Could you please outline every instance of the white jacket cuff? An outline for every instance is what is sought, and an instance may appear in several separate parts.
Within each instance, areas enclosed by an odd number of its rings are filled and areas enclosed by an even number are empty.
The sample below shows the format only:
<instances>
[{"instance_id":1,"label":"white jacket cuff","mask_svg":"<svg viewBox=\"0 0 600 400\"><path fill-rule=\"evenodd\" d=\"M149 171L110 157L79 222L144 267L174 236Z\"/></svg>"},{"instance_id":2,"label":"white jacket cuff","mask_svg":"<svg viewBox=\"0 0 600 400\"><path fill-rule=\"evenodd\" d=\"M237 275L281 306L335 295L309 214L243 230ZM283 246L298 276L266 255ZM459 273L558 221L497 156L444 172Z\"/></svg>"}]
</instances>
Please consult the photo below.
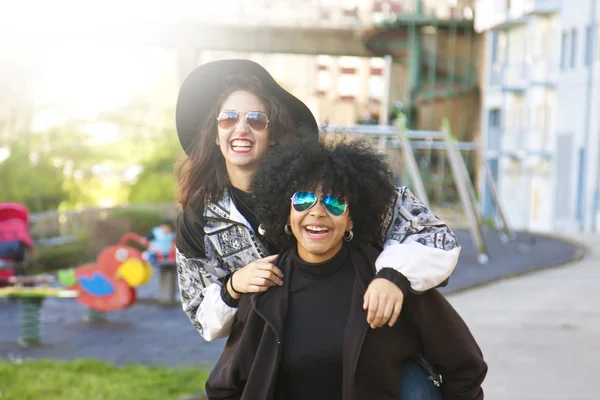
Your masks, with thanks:
<instances>
[{"instance_id":1,"label":"white jacket cuff","mask_svg":"<svg viewBox=\"0 0 600 400\"><path fill-rule=\"evenodd\" d=\"M196 316L196 320L202 327L202 336L207 341L211 341L228 336L230 332L235 316L237 312L237 308L230 307L224 303L221 297L221 286L214 282L206 288L204 294L204 298L198 309Z\"/></svg>"},{"instance_id":2,"label":"white jacket cuff","mask_svg":"<svg viewBox=\"0 0 600 400\"><path fill-rule=\"evenodd\" d=\"M458 246L451 250L446 250L425 246L417 242L408 241L401 243L391 240L387 240L384 244L384 249L376 261L376 270L379 271L384 268L391 268L403 274L409 281L411 285L411 289L417 292L422 292L437 287L449 277L454 270L459 257L461 248Z\"/></svg>"}]
</instances>

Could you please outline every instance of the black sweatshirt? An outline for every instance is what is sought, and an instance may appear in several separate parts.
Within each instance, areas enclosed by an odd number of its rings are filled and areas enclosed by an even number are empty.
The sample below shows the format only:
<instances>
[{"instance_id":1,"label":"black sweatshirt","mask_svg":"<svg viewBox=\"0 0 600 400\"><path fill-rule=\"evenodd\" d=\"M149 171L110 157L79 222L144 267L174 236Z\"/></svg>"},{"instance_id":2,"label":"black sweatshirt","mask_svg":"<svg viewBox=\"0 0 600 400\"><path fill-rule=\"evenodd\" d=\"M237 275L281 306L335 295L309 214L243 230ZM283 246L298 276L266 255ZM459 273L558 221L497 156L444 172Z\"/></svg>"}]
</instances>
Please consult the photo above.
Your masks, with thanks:
<instances>
[{"instance_id":1,"label":"black sweatshirt","mask_svg":"<svg viewBox=\"0 0 600 400\"><path fill-rule=\"evenodd\" d=\"M276 400L283 400L341 400L342 386L342 368L343 340L349 314L354 280L354 270L348 262L349 249L345 246L334 258L323 263L311 264L302 261L294 250L292 273L288 307L283 338L283 348L282 359L276 383Z\"/></svg>"}]
</instances>

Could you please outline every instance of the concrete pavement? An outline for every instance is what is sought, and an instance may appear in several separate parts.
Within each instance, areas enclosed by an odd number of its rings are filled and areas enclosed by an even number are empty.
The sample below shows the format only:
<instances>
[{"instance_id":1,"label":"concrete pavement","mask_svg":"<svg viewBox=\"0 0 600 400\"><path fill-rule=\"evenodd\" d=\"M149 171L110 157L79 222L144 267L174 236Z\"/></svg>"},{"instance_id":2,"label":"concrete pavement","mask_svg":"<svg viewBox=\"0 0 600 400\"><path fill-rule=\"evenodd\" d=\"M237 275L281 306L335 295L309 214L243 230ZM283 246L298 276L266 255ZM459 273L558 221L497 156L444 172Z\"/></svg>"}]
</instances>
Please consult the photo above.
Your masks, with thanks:
<instances>
[{"instance_id":1,"label":"concrete pavement","mask_svg":"<svg viewBox=\"0 0 600 400\"><path fill-rule=\"evenodd\" d=\"M489 365L489 373L484 385L487 400L600 400L600 391L595 384L600 368L600 235L576 236L577 241L586 246L586 255L582 260L564 266L494 283L487 286L447 296L467 322L480 345Z\"/></svg>"}]
</instances>

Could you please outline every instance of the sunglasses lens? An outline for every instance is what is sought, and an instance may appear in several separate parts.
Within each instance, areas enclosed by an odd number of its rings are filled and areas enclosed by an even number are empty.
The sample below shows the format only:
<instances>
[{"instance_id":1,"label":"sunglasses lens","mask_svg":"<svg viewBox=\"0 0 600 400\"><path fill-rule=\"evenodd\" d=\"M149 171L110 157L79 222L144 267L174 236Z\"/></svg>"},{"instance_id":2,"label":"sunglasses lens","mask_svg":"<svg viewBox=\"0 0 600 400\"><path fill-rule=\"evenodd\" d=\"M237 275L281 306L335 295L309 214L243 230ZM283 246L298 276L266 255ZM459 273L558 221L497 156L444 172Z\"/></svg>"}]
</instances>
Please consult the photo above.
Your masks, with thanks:
<instances>
[{"instance_id":1,"label":"sunglasses lens","mask_svg":"<svg viewBox=\"0 0 600 400\"><path fill-rule=\"evenodd\" d=\"M323 198L323 204L327 211L336 216L342 215L345 211L347 206L345 201L343 197L337 196L328 195Z\"/></svg>"},{"instance_id":2,"label":"sunglasses lens","mask_svg":"<svg viewBox=\"0 0 600 400\"><path fill-rule=\"evenodd\" d=\"M251 128L256 131L261 131L266 129L268 122L268 118L264 113L258 112L249 112L246 117L246 121Z\"/></svg>"},{"instance_id":3,"label":"sunglasses lens","mask_svg":"<svg viewBox=\"0 0 600 400\"><path fill-rule=\"evenodd\" d=\"M295 210L299 212L305 211L312 207L316 202L317 198L313 193L307 192L296 192L292 198L292 205Z\"/></svg>"},{"instance_id":4,"label":"sunglasses lens","mask_svg":"<svg viewBox=\"0 0 600 400\"><path fill-rule=\"evenodd\" d=\"M224 111L219 114L218 121L218 125L223 129L229 129L233 127L238 121L240 116L238 112L234 111Z\"/></svg>"}]
</instances>

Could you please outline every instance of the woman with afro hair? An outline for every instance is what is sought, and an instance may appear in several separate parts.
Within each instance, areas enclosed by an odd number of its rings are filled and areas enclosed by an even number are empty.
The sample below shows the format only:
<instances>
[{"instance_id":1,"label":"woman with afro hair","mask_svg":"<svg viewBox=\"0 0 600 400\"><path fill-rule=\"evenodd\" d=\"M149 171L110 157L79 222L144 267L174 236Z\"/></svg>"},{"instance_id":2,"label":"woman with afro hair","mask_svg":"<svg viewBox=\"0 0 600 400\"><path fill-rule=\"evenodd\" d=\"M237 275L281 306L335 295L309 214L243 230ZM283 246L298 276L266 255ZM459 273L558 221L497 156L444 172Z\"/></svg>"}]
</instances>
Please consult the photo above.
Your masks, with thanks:
<instances>
[{"instance_id":1,"label":"woman with afro hair","mask_svg":"<svg viewBox=\"0 0 600 400\"><path fill-rule=\"evenodd\" d=\"M313 400L352 399L400 399L404 395L397 379L407 361L419 358L427 369L436 369L430 380L440 387L442 399L483 399L482 383L488 368L476 342L463 320L436 289L406 299L400 317L394 325L373 329L368 322L363 296L370 283L381 278L375 274L375 262L382 249L376 245L384 222L386 206L395 189L384 157L362 140L327 135L318 142L305 142L270 152L254 176L251 185L257 214L264 226L266 241L282 249L274 263L284 275L283 285L262 293L241 294L239 308L223 353L207 380L206 391L209 399L309 399Z\"/></svg>"}]
</instances>

